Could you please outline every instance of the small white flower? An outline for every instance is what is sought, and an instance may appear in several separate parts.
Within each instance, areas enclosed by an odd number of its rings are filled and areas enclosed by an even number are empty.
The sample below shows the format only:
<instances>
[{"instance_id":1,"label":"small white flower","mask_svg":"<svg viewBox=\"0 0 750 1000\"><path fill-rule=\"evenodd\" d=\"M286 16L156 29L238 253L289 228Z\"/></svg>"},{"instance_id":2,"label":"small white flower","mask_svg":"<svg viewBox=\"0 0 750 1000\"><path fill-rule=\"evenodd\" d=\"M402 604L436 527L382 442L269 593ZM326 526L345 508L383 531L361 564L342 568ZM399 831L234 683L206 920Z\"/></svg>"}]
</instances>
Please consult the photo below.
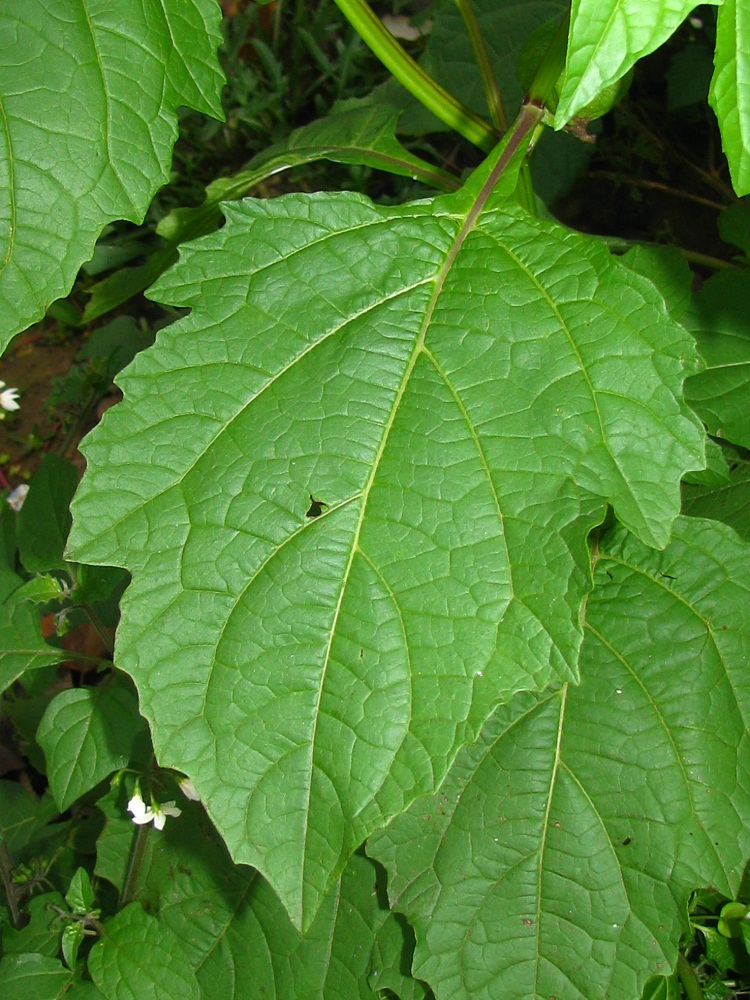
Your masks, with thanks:
<instances>
[{"instance_id":1,"label":"small white flower","mask_svg":"<svg viewBox=\"0 0 750 1000\"><path fill-rule=\"evenodd\" d=\"M128 801L127 809L132 815L134 824L141 825L153 821L154 817L153 811L145 805L139 791L136 791L135 795Z\"/></svg>"},{"instance_id":2,"label":"small white flower","mask_svg":"<svg viewBox=\"0 0 750 1000\"><path fill-rule=\"evenodd\" d=\"M6 499L9 506L17 513L18 513L23 505L24 501L29 490L29 484L21 484L10 492Z\"/></svg>"},{"instance_id":3,"label":"small white flower","mask_svg":"<svg viewBox=\"0 0 750 1000\"><path fill-rule=\"evenodd\" d=\"M128 803L127 810L132 814L133 822L138 825L144 825L152 821L156 830L163 830L167 816L178 817L181 813L174 800L161 804L152 799L152 806L146 806L138 790Z\"/></svg>"},{"instance_id":4,"label":"small white flower","mask_svg":"<svg viewBox=\"0 0 750 1000\"><path fill-rule=\"evenodd\" d=\"M183 777L178 783L179 788L188 800L193 801L200 801L200 798L192 781L187 777Z\"/></svg>"},{"instance_id":5,"label":"small white flower","mask_svg":"<svg viewBox=\"0 0 750 1000\"><path fill-rule=\"evenodd\" d=\"M2 388L7 384L0 379L0 407L7 411L14 411L19 409L20 405L17 400L20 391L16 388Z\"/></svg>"},{"instance_id":6,"label":"small white flower","mask_svg":"<svg viewBox=\"0 0 750 1000\"><path fill-rule=\"evenodd\" d=\"M153 821L155 829L159 830L163 830L167 816L177 817L181 815L182 810L176 806L176 801L172 800L162 804L153 801L153 813L154 811Z\"/></svg>"}]
</instances>

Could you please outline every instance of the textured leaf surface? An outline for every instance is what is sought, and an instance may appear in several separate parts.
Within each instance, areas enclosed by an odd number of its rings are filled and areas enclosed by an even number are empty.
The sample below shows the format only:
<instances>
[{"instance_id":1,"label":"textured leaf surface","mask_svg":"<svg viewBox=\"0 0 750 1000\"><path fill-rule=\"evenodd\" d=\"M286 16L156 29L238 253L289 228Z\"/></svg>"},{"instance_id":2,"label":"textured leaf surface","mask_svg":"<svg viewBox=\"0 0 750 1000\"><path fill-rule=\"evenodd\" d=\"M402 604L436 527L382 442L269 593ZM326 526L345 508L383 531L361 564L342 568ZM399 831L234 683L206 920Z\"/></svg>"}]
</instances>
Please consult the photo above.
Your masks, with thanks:
<instances>
[{"instance_id":1,"label":"textured leaf surface","mask_svg":"<svg viewBox=\"0 0 750 1000\"><path fill-rule=\"evenodd\" d=\"M181 942L154 917L146 913L136 902L127 906L105 924L104 933L91 950L88 960L88 969L95 984L107 1000L141 1000L145 997L157 997L161 1000L200 1000L201 993L193 972L188 966Z\"/></svg>"},{"instance_id":2,"label":"textured leaf surface","mask_svg":"<svg viewBox=\"0 0 750 1000\"><path fill-rule=\"evenodd\" d=\"M379 906L375 868L370 860L356 854L324 903L304 939L294 927L269 885L254 870L234 865L200 805L181 803L185 812L176 820L169 820L162 835L150 837L138 892L140 901L158 917L159 927L182 943L187 968L194 970L203 1000L241 1000L258 997L273 1000L375 1000L376 994L368 985L374 941L389 912Z\"/></svg>"},{"instance_id":3,"label":"textured leaf surface","mask_svg":"<svg viewBox=\"0 0 750 1000\"><path fill-rule=\"evenodd\" d=\"M654 51L667 40L686 17L698 4L693 0L573 0L571 14L565 82L557 109L557 126L561 127L578 113L607 87L622 79L636 61Z\"/></svg>"},{"instance_id":4,"label":"textured leaf surface","mask_svg":"<svg viewBox=\"0 0 750 1000\"><path fill-rule=\"evenodd\" d=\"M23 583L15 573L3 570L0 573L0 691L5 690L26 671L55 664L66 658L69 654L48 645L44 640L41 633L38 610L30 602L14 602L13 595Z\"/></svg>"},{"instance_id":5,"label":"textured leaf surface","mask_svg":"<svg viewBox=\"0 0 750 1000\"><path fill-rule=\"evenodd\" d=\"M45 754L50 788L61 811L66 810L75 800L98 784L114 771L127 765L134 742L145 725L138 713L136 697L125 685L107 683L94 688L81 688L61 692L50 702L37 731L37 739Z\"/></svg>"},{"instance_id":6,"label":"textured leaf surface","mask_svg":"<svg viewBox=\"0 0 750 1000\"><path fill-rule=\"evenodd\" d=\"M69 991L76 975L64 967L58 959L36 954L6 955L0 962L0 988L4 1000L60 1000L64 997L73 996Z\"/></svg>"},{"instance_id":7,"label":"textured leaf surface","mask_svg":"<svg viewBox=\"0 0 750 1000\"><path fill-rule=\"evenodd\" d=\"M713 75L709 93L709 100L719 122L723 148L729 164L733 185L737 194L743 196L750 193L750 48L748 44L750 37L750 5L747 0L724 0L718 12Z\"/></svg>"},{"instance_id":8,"label":"textured leaf surface","mask_svg":"<svg viewBox=\"0 0 750 1000\"><path fill-rule=\"evenodd\" d=\"M745 539L750 541L750 462L739 461L731 468L729 481L709 488L689 485L683 487L683 512L689 516L715 519L731 526Z\"/></svg>"},{"instance_id":9,"label":"textured leaf surface","mask_svg":"<svg viewBox=\"0 0 750 1000\"><path fill-rule=\"evenodd\" d=\"M705 422L710 433L750 449L750 327L748 312L750 297L750 275L741 271L731 271L711 277L695 297L693 307L685 322L694 335L706 363L706 369L685 381L685 398Z\"/></svg>"},{"instance_id":10,"label":"textured leaf surface","mask_svg":"<svg viewBox=\"0 0 750 1000\"><path fill-rule=\"evenodd\" d=\"M439 782L461 744L475 737L493 707L513 692L576 676L580 639L579 604L588 587L587 532L603 515L604 497L647 542L663 545L679 505L678 479L686 469L703 465L702 429L678 397L685 369L694 365L692 338L670 320L655 286L613 260L599 244L491 203L479 214L479 180L457 195L385 210L355 195L295 196L227 207L227 226L191 248L158 287L159 297L195 311L170 329L119 378L128 402L109 412L86 446L88 470L74 507L73 552L84 562L126 563L135 578L124 601L117 662L135 678L161 763L189 773L236 859L260 867L298 922L310 920L324 891L368 832Z\"/></svg>"},{"instance_id":11,"label":"textured leaf surface","mask_svg":"<svg viewBox=\"0 0 750 1000\"><path fill-rule=\"evenodd\" d=\"M659 554L619 530L601 549L587 609L587 633L581 660L582 683L540 696L520 695L492 718L478 744L462 751L436 798L419 801L369 842L368 850L388 867L392 904L407 914L418 936L413 974L430 982L439 1000L564 997L568 1000L633 1000L653 973L668 974L674 962L688 894L695 886L709 884L734 899L750 849L750 686L746 666L750 652L748 547L727 526L682 518L667 549Z\"/></svg>"},{"instance_id":12,"label":"textured leaf surface","mask_svg":"<svg viewBox=\"0 0 750 1000\"><path fill-rule=\"evenodd\" d=\"M12 335L42 316L50 303L68 291L81 264L91 256L95 240L106 223L118 218L140 221L156 190L168 179L171 150L177 134L176 110L181 104L222 117L219 97L222 80L216 57L221 10L212 0L164 0L159 4L125 0L114 5L101 0L32 0L5 6L0 14L0 35L8 41L0 58L0 100L2 107L0 141L0 350Z\"/></svg>"}]
</instances>

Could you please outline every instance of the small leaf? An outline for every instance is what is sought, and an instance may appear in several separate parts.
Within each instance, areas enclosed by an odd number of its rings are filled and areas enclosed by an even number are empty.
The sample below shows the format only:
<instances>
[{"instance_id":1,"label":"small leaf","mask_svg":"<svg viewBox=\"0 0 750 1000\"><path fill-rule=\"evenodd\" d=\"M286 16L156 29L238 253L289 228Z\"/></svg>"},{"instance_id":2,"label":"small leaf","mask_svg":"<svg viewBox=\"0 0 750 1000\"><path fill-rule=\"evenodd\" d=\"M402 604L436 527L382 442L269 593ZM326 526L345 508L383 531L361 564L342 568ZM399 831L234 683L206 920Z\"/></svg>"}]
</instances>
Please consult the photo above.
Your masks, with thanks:
<instances>
[{"instance_id":1,"label":"small leaf","mask_svg":"<svg viewBox=\"0 0 750 1000\"><path fill-rule=\"evenodd\" d=\"M88 969L97 987L107 1000L141 1000L145 997L157 997L161 1000L201 1000L201 992L193 972L189 967L182 945L169 929L152 916L146 914L139 904L134 903L127 906L104 925L105 933L93 947L88 958Z\"/></svg>"},{"instance_id":2,"label":"small leaf","mask_svg":"<svg viewBox=\"0 0 750 1000\"><path fill-rule=\"evenodd\" d=\"M32 604L46 604L52 601L60 599L65 594L61 582L54 576L45 574L33 578L20 586L8 600L8 603L17 604L28 602Z\"/></svg>"},{"instance_id":3,"label":"small leaf","mask_svg":"<svg viewBox=\"0 0 750 1000\"><path fill-rule=\"evenodd\" d=\"M67 966L71 969L75 969L77 963L78 951L80 946L84 939L84 928L82 923L78 921L73 921L66 924L62 936L62 951L64 960Z\"/></svg>"},{"instance_id":4,"label":"small leaf","mask_svg":"<svg viewBox=\"0 0 750 1000\"><path fill-rule=\"evenodd\" d=\"M93 906L94 898L88 874L85 869L79 867L74 874L65 897L66 901L73 912L79 915L84 915L90 912Z\"/></svg>"},{"instance_id":5,"label":"small leaf","mask_svg":"<svg viewBox=\"0 0 750 1000\"><path fill-rule=\"evenodd\" d=\"M25 672L56 664L69 657L67 652L48 645L42 637L38 613L31 603L14 599L23 581L13 573L0 570L0 691L5 690Z\"/></svg>"},{"instance_id":6,"label":"small leaf","mask_svg":"<svg viewBox=\"0 0 750 1000\"><path fill-rule=\"evenodd\" d=\"M61 692L50 703L37 730L37 740L45 754L50 787L61 811L65 810L78 798L94 787L114 771L127 766L135 740L144 730L144 722L138 713L137 702L130 688L118 682L105 682L99 686L74 689Z\"/></svg>"},{"instance_id":7,"label":"small leaf","mask_svg":"<svg viewBox=\"0 0 750 1000\"><path fill-rule=\"evenodd\" d=\"M682 993L677 975L666 976L657 976L648 981L644 989L641 1000L682 1000Z\"/></svg>"}]
</instances>

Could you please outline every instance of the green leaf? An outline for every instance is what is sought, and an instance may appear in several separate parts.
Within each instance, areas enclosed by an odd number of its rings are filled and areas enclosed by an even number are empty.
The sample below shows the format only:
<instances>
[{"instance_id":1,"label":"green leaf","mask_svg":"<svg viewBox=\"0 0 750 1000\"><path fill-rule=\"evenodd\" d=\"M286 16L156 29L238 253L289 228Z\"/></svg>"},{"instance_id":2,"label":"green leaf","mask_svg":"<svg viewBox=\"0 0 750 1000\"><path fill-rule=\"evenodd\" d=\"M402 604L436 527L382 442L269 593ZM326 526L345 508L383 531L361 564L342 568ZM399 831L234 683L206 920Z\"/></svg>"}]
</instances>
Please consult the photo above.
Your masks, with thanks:
<instances>
[{"instance_id":1,"label":"green leaf","mask_svg":"<svg viewBox=\"0 0 750 1000\"><path fill-rule=\"evenodd\" d=\"M556 127L561 128L607 88L623 78L635 62L654 51L665 42L698 4L693 0L573 0L572 5L565 81L556 113Z\"/></svg>"},{"instance_id":2,"label":"green leaf","mask_svg":"<svg viewBox=\"0 0 750 1000\"><path fill-rule=\"evenodd\" d=\"M65 825L59 824L56 829L47 826L58 814L58 810L51 796L47 793L39 800L30 792L17 782L2 780L0 784L0 837L8 846L15 860L29 857L32 850L39 852L43 850L50 839L56 839L56 834L65 832Z\"/></svg>"},{"instance_id":3,"label":"green leaf","mask_svg":"<svg viewBox=\"0 0 750 1000\"><path fill-rule=\"evenodd\" d=\"M4 955L14 954L37 953L54 958L58 956L63 925L53 907L64 908L63 896L57 892L47 892L30 899L26 907L28 914L29 922L18 931L8 924L2 927L2 949Z\"/></svg>"},{"instance_id":4,"label":"green leaf","mask_svg":"<svg viewBox=\"0 0 750 1000\"><path fill-rule=\"evenodd\" d=\"M79 948L84 939L84 928L81 922L76 921L66 924L62 937L62 951L64 960L67 966L71 969L75 969L77 962Z\"/></svg>"},{"instance_id":5,"label":"green leaf","mask_svg":"<svg viewBox=\"0 0 750 1000\"><path fill-rule=\"evenodd\" d=\"M63 586L58 578L48 574L44 574L28 580L15 590L6 603L11 604L17 604L27 602L34 604L45 604L62 598L64 594Z\"/></svg>"},{"instance_id":6,"label":"green leaf","mask_svg":"<svg viewBox=\"0 0 750 1000\"><path fill-rule=\"evenodd\" d=\"M710 518L728 524L744 539L750 541L750 462L738 461L731 470L729 483L708 488L686 485L683 489L683 512L690 517Z\"/></svg>"},{"instance_id":7,"label":"green leaf","mask_svg":"<svg viewBox=\"0 0 750 1000\"><path fill-rule=\"evenodd\" d=\"M680 401L682 377L697 364L691 338L671 320L654 285L612 259L600 243L527 216L487 194L481 174L457 195L386 210L356 195L301 195L226 206L227 226L187 249L178 267L162 278L155 295L195 312L165 330L119 379L127 401L107 413L85 447L89 467L75 503L71 550L80 561L124 565L133 573L118 635L118 665L135 678L160 763L189 774L237 861L257 866L280 894L296 924L309 925L323 895L366 835L419 794L434 790L462 743L475 738L491 709L514 692L577 676L580 603L588 588L588 532L604 516L604 500L650 544L663 545L679 506L679 478L705 463L700 423ZM311 495L324 505L320 517L309 516Z\"/></svg>"},{"instance_id":8,"label":"green leaf","mask_svg":"<svg viewBox=\"0 0 750 1000\"><path fill-rule=\"evenodd\" d=\"M94 688L87 687L63 691L50 702L37 731L37 740L45 754L50 787L61 811L65 810L77 799L105 779L114 771L127 766L134 743L143 730L144 723L138 712L137 701L129 686L115 682L106 682Z\"/></svg>"},{"instance_id":9,"label":"green leaf","mask_svg":"<svg viewBox=\"0 0 750 1000\"><path fill-rule=\"evenodd\" d=\"M218 5L209 0L167 0L157 5L125 0L115 5L65 0L32 0L5 8L0 20L0 35L11 40L0 58L0 84L4 123L0 167L2 176L0 302L1 350L12 335L42 316L51 302L67 294L81 264L91 257L98 233L109 222L119 218L140 222L156 190L168 180L171 152L177 133L176 109L182 104L221 118L220 92L222 80L215 52L220 40Z\"/></svg>"},{"instance_id":10,"label":"green leaf","mask_svg":"<svg viewBox=\"0 0 750 1000\"><path fill-rule=\"evenodd\" d=\"M88 874L84 868L79 867L72 878L70 886L65 898L68 905L75 914L85 915L93 908L94 898Z\"/></svg>"},{"instance_id":11,"label":"green leaf","mask_svg":"<svg viewBox=\"0 0 750 1000\"><path fill-rule=\"evenodd\" d=\"M750 8L746 0L724 0L718 11L714 60L714 71L709 92L709 101L719 121L724 152L727 158L735 192L741 196L750 193L750 54L746 42L750 35Z\"/></svg>"},{"instance_id":12,"label":"green leaf","mask_svg":"<svg viewBox=\"0 0 750 1000\"><path fill-rule=\"evenodd\" d=\"M70 526L69 506L78 482L78 473L74 466L50 453L45 458L31 481L29 491L17 519L17 537L20 560L29 573L40 573L64 567L63 551Z\"/></svg>"},{"instance_id":13,"label":"green leaf","mask_svg":"<svg viewBox=\"0 0 750 1000\"><path fill-rule=\"evenodd\" d=\"M165 925L146 913L138 903L127 906L104 925L106 931L91 950L88 960L88 968L94 982L106 1000L141 1000L145 997L157 997L161 1000L201 1000L201 993L193 971L189 967L182 944Z\"/></svg>"},{"instance_id":14,"label":"green leaf","mask_svg":"<svg viewBox=\"0 0 750 1000\"><path fill-rule=\"evenodd\" d=\"M747 401L750 388L750 334L747 321L750 290L750 275L741 271L728 271L712 276L695 296L692 310L684 322L694 335L706 363L706 369L688 379L685 384L685 398L704 421L710 433L744 447L750 447L750 408Z\"/></svg>"},{"instance_id":15,"label":"green leaf","mask_svg":"<svg viewBox=\"0 0 750 1000\"><path fill-rule=\"evenodd\" d=\"M652 551L620 529L604 540L598 553L594 588L587 605L587 633L581 657L581 684L540 695L521 694L492 718L478 743L462 751L436 797L419 801L369 841L368 851L388 868L391 904L408 917L417 934L414 975L429 982L439 1000L563 997L568 1000L633 1000L654 973L667 974L674 966L688 898L694 885L711 884L729 898L735 896L750 849L750 774L748 770L750 687L746 666L750 652L750 548L729 529L713 522L681 519L665 552Z\"/></svg>"},{"instance_id":16,"label":"green leaf","mask_svg":"<svg viewBox=\"0 0 750 1000\"><path fill-rule=\"evenodd\" d=\"M705 469L687 473L683 478L683 484L690 484L710 488L723 487L729 485L732 480L728 458L732 459L733 466L739 462L736 452L729 450L731 446L723 445L708 437L706 451L707 464Z\"/></svg>"},{"instance_id":17,"label":"green leaf","mask_svg":"<svg viewBox=\"0 0 750 1000\"><path fill-rule=\"evenodd\" d=\"M9 571L0 571L0 691L5 690L26 671L58 663L70 656L66 652L48 645L42 637L38 613L31 603L15 600L15 595L22 583L22 579Z\"/></svg>"},{"instance_id":18,"label":"green leaf","mask_svg":"<svg viewBox=\"0 0 750 1000\"><path fill-rule=\"evenodd\" d=\"M668 977L662 976L657 976L648 981L642 995L641 1000L682 1000L682 994L676 974Z\"/></svg>"},{"instance_id":19,"label":"green leaf","mask_svg":"<svg viewBox=\"0 0 750 1000\"><path fill-rule=\"evenodd\" d=\"M401 1000L427 1000L433 996L426 985L410 975L414 949L414 932L400 913L390 913L379 930L373 951L370 984L375 990L389 990Z\"/></svg>"},{"instance_id":20,"label":"green leaf","mask_svg":"<svg viewBox=\"0 0 750 1000\"><path fill-rule=\"evenodd\" d=\"M58 959L36 954L7 955L0 962L0 992L4 1000L61 1000L74 995L68 991L74 980L74 973L64 967Z\"/></svg>"},{"instance_id":21,"label":"green leaf","mask_svg":"<svg viewBox=\"0 0 750 1000\"><path fill-rule=\"evenodd\" d=\"M630 250L620 258L623 263L637 273L642 274L653 282L662 294L667 310L676 322L682 320L690 305L691 301L692 273L683 255L673 247L663 246L647 246L639 245Z\"/></svg>"}]
</instances>

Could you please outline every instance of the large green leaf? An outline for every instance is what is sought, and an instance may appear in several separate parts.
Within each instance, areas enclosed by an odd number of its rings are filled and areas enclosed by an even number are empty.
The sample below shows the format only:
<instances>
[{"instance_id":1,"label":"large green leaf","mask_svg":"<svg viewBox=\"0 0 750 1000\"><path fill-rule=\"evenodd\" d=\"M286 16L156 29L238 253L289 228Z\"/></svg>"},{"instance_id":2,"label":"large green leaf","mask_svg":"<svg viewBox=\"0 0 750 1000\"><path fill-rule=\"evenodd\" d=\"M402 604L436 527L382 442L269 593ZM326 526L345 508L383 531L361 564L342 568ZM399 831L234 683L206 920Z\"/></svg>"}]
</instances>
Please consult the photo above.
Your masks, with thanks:
<instances>
[{"instance_id":1,"label":"large green leaf","mask_svg":"<svg viewBox=\"0 0 750 1000\"><path fill-rule=\"evenodd\" d=\"M693 340L669 318L657 288L609 256L603 246L490 199L481 174L458 194L388 210L355 195L300 195L228 206L226 228L190 247L154 294L194 313L171 327L120 378L127 402L109 411L85 447L89 467L74 506L73 552L84 562L126 564L133 574L118 635L117 663L135 678L160 762L189 773L237 861L254 864L271 881L297 924L307 924L349 855L371 830L440 782L461 744L473 739L494 707L514 692L577 676L580 602L588 589L588 532L604 515L604 500L649 544L664 545L679 507L679 476L703 463L702 428L679 398L683 376L695 364Z\"/></svg>"},{"instance_id":2,"label":"large green leaf","mask_svg":"<svg viewBox=\"0 0 750 1000\"><path fill-rule=\"evenodd\" d=\"M750 549L729 528L706 521L682 519L666 551L655 552L618 529L600 549L581 662L582 683L539 696L522 694L493 717L477 744L462 751L437 796L417 803L369 842L368 850L388 867L390 900L414 924L417 940L413 974L430 982L439 1000L538 999L554 996L571 1000L634 1000L651 974L667 974L674 964L689 892L706 883L735 899L750 848L750 681L746 667L750 653Z\"/></svg>"},{"instance_id":3,"label":"large green leaf","mask_svg":"<svg viewBox=\"0 0 750 1000\"><path fill-rule=\"evenodd\" d=\"M750 276L744 271L728 271L716 275L706 282L695 297L692 309L685 322L694 335L706 363L705 370L686 380L684 396L704 421L711 434L750 449L750 331L748 327L748 303L750 299Z\"/></svg>"},{"instance_id":4,"label":"large green leaf","mask_svg":"<svg viewBox=\"0 0 750 1000\"><path fill-rule=\"evenodd\" d=\"M747 46L750 35L750 4L745 0L724 0L718 12L714 68L709 94L709 101L719 121L723 148L728 161L735 191L741 196L750 193L750 51Z\"/></svg>"},{"instance_id":5,"label":"large green leaf","mask_svg":"<svg viewBox=\"0 0 750 1000\"><path fill-rule=\"evenodd\" d=\"M68 291L81 264L91 256L97 235L108 221L121 218L140 222L156 190L167 181L172 147L177 134L176 108L182 104L221 118L220 91L222 80L215 52L220 40L220 9L213 0L163 0L159 3L125 0L113 4L104 0L30 0L5 6L0 13L0 36L7 40L0 57L0 104L2 108L0 155L0 350L12 335L43 315L50 303Z\"/></svg>"},{"instance_id":6,"label":"large green leaf","mask_svg":"<svg viewBox=\"0 0 750 1000\"><path fill-rule=\"evenodd\" d=\"M696 0L573 0L572 4L565 80L557 111L557 123L560 128L606 89L619 81L638 60L654 51L667 40L697 4ZM709 0L716 4L722 0Z\"/></svg>"}]
</instances>

